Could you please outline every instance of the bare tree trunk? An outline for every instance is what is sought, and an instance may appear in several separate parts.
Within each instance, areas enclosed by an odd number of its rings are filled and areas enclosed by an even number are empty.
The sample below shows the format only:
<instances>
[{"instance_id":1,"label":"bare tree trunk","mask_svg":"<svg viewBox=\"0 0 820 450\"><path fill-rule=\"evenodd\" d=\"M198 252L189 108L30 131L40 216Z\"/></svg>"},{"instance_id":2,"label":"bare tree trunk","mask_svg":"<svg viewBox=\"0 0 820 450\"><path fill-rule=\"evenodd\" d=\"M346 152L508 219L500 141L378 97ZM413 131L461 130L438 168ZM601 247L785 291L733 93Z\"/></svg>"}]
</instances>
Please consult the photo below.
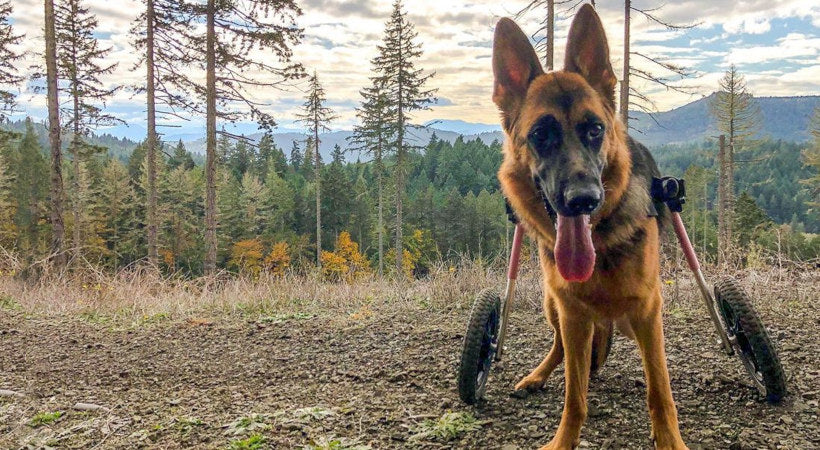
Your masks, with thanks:
<instances>
[{"instance_id":1,"label":"bare tree trunk","mask_svg":"<svg viewBox=\"0 0 820 450\"><path fill-rule=\"evenodd\" d=\"M74 179L73 183L75 199L72 205L72 209L74 221L73 228L73 247L72 256L75 264L79 262L81 243L81 211L84 193L82 192L81 179L81 168L80 151L78 137L80 130L79 93L77 90L77 77L75 71L72 81L71 93L73 98L73 134L70 145L72 155L73 159L72 164L74 171Z\"/></svg>"},{"instance_id":2,"label":"bare tree trunk","mask_svg":"<svg viewBox=\"0 0 820 450\"><path fill-rule=\"evenodd\" d=\"M402 269L403 250L402 213L402 195L404 188L403 169L404 171L404 129L405 125L404 121L403 100L403 84L401 75L398 76L398 98L397 111L398 115L397 120L398 125L397 146L396 179L396 240L395 244L397 273L401 276L403 274ZM404 61L402 52L403 46L399 44L398 51L398 59L402 64ZM399 42L401 42L403 36L401 28L399 31ZM399 70L401 73L401 66Z\"/></svg>"},{"instance_id":3,"label":"bare tree trunk","mask_svg":"<svg viewBox=\"0 0 820 450\"><path fill-rule=\"evenodd\" d=\"M216 191L215 187L216 171L216 87L215 64L215 0L208 0L207 7L206 30L206 163L205 167L206 177L205 231L206 257L204 263L205 274L213 274L216 269L217 241L216 232Z\"/></svg>"},{"instance_id":4,"label":"bare tree trunk","mask_svg":"<svg viewBox=\"0 0 820 450\"><path fill-rule=\"evenodd\" d=\"M708 184L704 182L704 199L703 218L702 241L702 250L703 258L707 257L706 256L706 245L707 235L708 213Z\"/></svg>"},{"instance_id":5,"label":"bare tree trunk","mask_svg":"<svg viewBox=\"0 0 820 450\"><path fill-rule=\"evenodd\" d=\"M63 251L65 232L63 217L63 196L62 157L60 135L56 43L54 9L53 0L45 0L44 5L46 50L45 54L47 77L47 86L49 129L49 138L51 149L51 205L50 218L52 226L52 241L51 250L54 255L53 260L57 266L62 267L66 265L66 256Z\"/></svg>"},{"instance_id":6,"label":"bare tree trunk","mask_svg":"<svg viewBox=\"0 0 820 450\"><path fill-rule=\"evenodd\" d=\"M718 267L725 263L726 241L727 237L726 232L727 194L726 172L725 135L720 135L719 140L718 163L718 253Z\"/></svg>"},{"instance_id":7,"label":"bare tree trunk","mask_svg":"<svg viewBox=\"0 0 820 450\"><path fill-rule=\"evenodd\" d=\"M383 230L384 227L383 222L383 182L381 168L376 168L379 172L377 176L378 190L378 242L379 274L381 277L384 272L383 255L384 251Z\"/></svg>"},{"instance_id":8,"label":"bare tree trunk","mask_svg":"<svg viewBox=\"0 0 820 450\"><path fill-rule=\"evenodd\" d=\"M546 58L545 63L547 71L552 71L554 67L554 30L555 26L554 7L554 0L547 0L547 23Z\"/></svg>"},{"instance_id":9,"label":"bare tree trunk","mask_svg":"<svg viewBox=\"0 0 820 450\"><path fill-rule=\"evenodd\" d=\"M158 252L157 199L156 177L157 163L157 151L158 141L156 131L155 87L154 58L154 23L155 19L154 0L147 0L147 9L146 13L147 23L146 50L146 65L147 125L147 152L146 150L148 183L147 190L147 235L148 257L150 264L155 265L158 261Z\"/></svg>"},{"instance_id":10,"label":"bare tree trunk","mask_svg":"<svg viewBox=\"0 0 820 450\"><path fill-rule=\"evenodd\" d=\"M726 173L726 229L726 233L727 251L731 251L733 244L733 229L734 207L734 145L733 140L730 140L726 154L726 164L727 168Z\"/></svg>"},{"instance_id":11,"label":"bare tree trunk","mask_svg":"<svg viewBox=\"0 0 820 450\"><path fill-rule=\"evenodd\" d=\"M623 65L623 71L620 94L620 112L621 120L627 129L629 121L628 111L629 107L629 83L630 61L630 22L631 0L625 0L624 5L624 42Z\"/></svg>"},{"instance_id":12,"label":"bare tree trunk","mask_svg":"<svg viewBox=\"0 0 820 450\"><path fill-rule=\"evenodd\" d=\"M321 259L322 246L321 239L321 173L319 147L319 127L318 110L314 112L314 140L315 150L314 148L316 198L316 247L317 266L320 270L322 266Z\"/></svg>"}]
</instances>

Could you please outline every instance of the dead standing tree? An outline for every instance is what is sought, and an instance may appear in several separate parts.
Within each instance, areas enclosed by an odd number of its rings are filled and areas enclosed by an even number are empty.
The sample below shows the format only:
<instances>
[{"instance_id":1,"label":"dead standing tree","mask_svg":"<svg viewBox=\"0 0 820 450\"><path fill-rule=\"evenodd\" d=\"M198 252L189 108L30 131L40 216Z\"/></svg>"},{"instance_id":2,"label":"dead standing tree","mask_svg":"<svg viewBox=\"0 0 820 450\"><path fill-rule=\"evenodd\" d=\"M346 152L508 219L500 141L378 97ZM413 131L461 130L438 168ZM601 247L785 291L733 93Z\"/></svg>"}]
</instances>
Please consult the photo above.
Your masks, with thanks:
<instances>
[{"instance_id":1,"label":"dead standing tree","mask_svg":"<svg viewBox=\"0 0 820 450\"><path fill-rule=\"evenodd\" d=\"M55 13L53 0L44 0L44 14L45 54L49 133L49 140L51 151L51 177L50 198L51 202L50 217L52 228L52 240L51 249L54 263L59 267L64 267L67 259L64 250L64 244L65 230L63 218L63 198L64 194L62 174L62 156L59 115L57 52L55 25Z\"/></svg>"},{"instance_id":2,"label":"dead standing tree","mask_svg":"<svg viewBox=\"0 0 820 450\"><path fill-rule=\"evenodd\" d=\"M316 257L317 267L321 268L321 255L322 251L321 234L321 164L319 132L324 131L329 131L328 123L337 118L331 109L325 106L326 96L324 89L318 79L316 70L309 80L309 86L306 100L303 105L303 112L297 115L298 121L305 124L312 138L314 162L314 177L316 208Z\"/></svg>"},{"instance_id":3,"label":"dead standing tree","mask_svg":"<svg viewBox=\"0 0 820 450\"><path fill-rule=\"evenodd\" d=\"M73 241L72 258L77 262L81 256L82 236L89 194L86 179L86 160L91 154L104 152L105 148L91 145L84 139L99 125L111 125L125 122L103 111L106 101L118 91L120 87L106 87L98 77L111 74L118 64L100 65L113 48L100 48L97 40L93 35L98 23L96 17L83 7L80 0L65 0L58 3L55 12L55 27L57 42L57 63L58 77L66 83L65 89L71 100L60 111L64 118L63 128L71 131L69 150L72 158L73 176L73 189L71 205L73 217Z\"/></svg>"},{"instance_id":4,"label":"dead standing tree","mask_svg":"<svg viewBox=\"0 0 820 450\"><path fill-rule=\"evenodd\" d=\"M535 43L535 47L537 51L544 51L545 59L545 67L547 71L554 70L555 14L555 6L561 6L565 9L559 12L563 15L570 13L584 2L583 0L533 0L516 14L516 18L520 18L529 12L541 8L546 7L546 15L541 23L541 27L536 30L533 36ZM594 0L591 5L595 6ZM535 36L541 36L536 39Z\"/></svg>"},{"instance_id":5,"label":"dead standing tree","mask_svg":"<svg viewBox=\"0 0 820 450\"><path fill-rule=\"evenodd\" d=\"M723 196L719 198L719 220L723 218L723 226L719 226L719 250L718 254L720 262L724 262L731 253L732 244L734 239L732 225L734 214L734 170L736 162L735 153L742 150L744 146L752 141L754 136L760 131L761 111L754 97L747 89L745 80L733 64L719 83L720 90L715 94L710 105L710 111L716 121L717 127L721 132L721 144L718 157L718 164L720 172L720 180L724 182ZM729 142L724 142L727 137Z\"/></svg>"},{"instance_id":6,"label":"dead standing tree","mask_svg":"<svg viewBox=\"0 0 820 450\"><path fill-rule=\"evenodd\" d=\"M179 109L191 112L198 112L198 107L195 98L191 93L195 84L191 77L189 67L197 62L195 49L191 47L192 35L192 8L177 0L145 0L145 11L137 19L130 30L134 46L141 54L141 60L135 65L134 70L144 63L146 71L145 84L134 87L136 93L146 92L147 118L146 157L147 178L146 199L146 238L149 262L156 264L158 260L157 168L157 156L160 144L157 119L174 118L183 118L178 114ZM158 104L166 109L157 110Z\"/></svg>"},{"instance_id":7,"label":"dead standing tree","mask_svg":"<svg viewBox=\"0 0 820 450\"><path fill-rule=\"evenodd\" d=\"M263 129L270 129L276 125L273 116L262 110L264 103L254 99L259 97L259 90L267 88L282 88L284 84L305 76L301 64L291 63L292 52L291 45L299 44L303 31L295 25L295 20L302 12L293 0L249 0L241 2L228 2L207 0L206 4L195 4L195 21L205 24L205 34L197 36L193 45L204 55L205 85L192 86L199 96L205 99L206 131L206 180L205 233L206 255L204 265L205 272L209 274L215 272L217 259L216 172L217 120L232 122L248 117L258 122ZM221 134L236 138L223 130Z\"/></svg>"},{"instance_id":8,"label":"dead standing tree","mask_svg":"<svg viewBox=\"0 0 820 450\"><path fill-rule=\"evenodd\" d=\"M658 85L666 89L692 95L693 91L677 84L682 80L694 76L695 72L690 69L673 63L660 57L632 50L631 43L632 10L652 22L662 26L669 30L680 31L693 28L700 24L679 25L666 22L654 14L660 8L642 9L633 6L631 0L624 0L624 37L623 72L620 91L619 114L624 125L629 126L629 116L628 112L631 107L651 115L658 109L647 93L641 91L633 86L630 81L633 76L650 84ZM660 74L650 69L642 69L632 62L631 56L635 56L640 60L659 70Z\"/></svg>"}]
</instances>

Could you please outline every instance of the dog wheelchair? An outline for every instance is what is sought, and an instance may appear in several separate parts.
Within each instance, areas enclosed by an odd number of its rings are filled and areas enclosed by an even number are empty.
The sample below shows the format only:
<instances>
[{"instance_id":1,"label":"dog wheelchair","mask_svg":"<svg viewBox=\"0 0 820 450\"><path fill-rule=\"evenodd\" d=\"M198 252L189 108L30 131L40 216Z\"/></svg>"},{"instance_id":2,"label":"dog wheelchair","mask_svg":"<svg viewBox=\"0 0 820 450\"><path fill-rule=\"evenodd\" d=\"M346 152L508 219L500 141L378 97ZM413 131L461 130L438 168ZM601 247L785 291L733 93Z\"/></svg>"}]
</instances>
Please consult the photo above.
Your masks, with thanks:
<instances>
[{"instance_id":1,"label":"dog wheelchair","mask_svg":"<svg viewBox=\"0 0 820 450\"><path fill-rule=\"evenodd\" d=\"M722 279L710 290L702 272L699 263L680 216L685 199L685 180L670 177L652 179L651 196L655 202L666 204L670 211L674 230L703 298L705 306L721 342L722 349L728 355L737 355L758 391L768 402L775 403L781 400L787 393L784 373L774 345L749 297L738 282L731 278ZM482 291L474 301L464 339L458 375L458 386L460 398L467 404L474 404L484 396L492 363L502 358L511 307L514 297L524 230L523 226L517 221L508 203L507 210L509 219L516 225L508 265L506 288L502 296L490 289Z\"/></svg>"}]
</instances>

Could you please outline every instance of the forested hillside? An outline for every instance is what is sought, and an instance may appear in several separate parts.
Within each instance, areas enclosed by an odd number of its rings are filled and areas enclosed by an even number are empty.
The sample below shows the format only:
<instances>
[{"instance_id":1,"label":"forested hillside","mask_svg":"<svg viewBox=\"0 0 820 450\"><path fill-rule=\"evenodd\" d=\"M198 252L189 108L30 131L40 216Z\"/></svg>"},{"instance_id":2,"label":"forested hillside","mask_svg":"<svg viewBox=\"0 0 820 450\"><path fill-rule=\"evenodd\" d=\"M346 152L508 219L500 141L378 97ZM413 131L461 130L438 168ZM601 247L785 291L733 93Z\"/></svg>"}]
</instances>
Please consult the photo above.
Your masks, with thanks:
<instances>
[{"instance_id":1,"label":"forested hillside","mask_svg":"<svg viewBox=\"0 0 820 450\"><path fill-rule=\"evenodd\" d=\"M297 144L288 149L279 148L269 138L261 140L259 148L241 142L220 141L218 170L219 266L235 271L253 271L274 267L308 268L315 253L312 235L315 229L314 186L317 175L309 155ZM421 270L440 260L457 261L462 257L488 259L504 255L508 245L509 228L496 175L501 159L500 144L457 138L453 144L434 137L429 144L410 153L405 204L405 240L411 266ZM141 259L145 253L145 150L141 144L128 158L112 157L116 152L91 157L87 166L88 210L84 212L83 246L87 260L115 269ZM817 258L820 240L799 233L820 231L817 214L806 206L810 195L799 182L811 174L799 158L804 145L764 140L737 158L752 161L738 165L737 188L742 198L754 200L748 207L759 206L763 214L740 227L741 237L774 229L767 221L788 224L788 232L794 231L792 254L796 259ZM159 165L159 245L162 264L168 270L197 274L202 273L204 181L202 167L182 145L169 146ZM15 183L0 185L5 203L13 225L3 228L0 245L17 249L32 259L47 252L48 245L46 156L36 127L32 123L19 139L2 150ZM377 226L375 218L377 196L373 162L345 162L340 148L321 166L323 239L331 249L345 230L364 256L375 265ZM715 200L714 158L717 144L709 141L694 145L657 147L653 152L663 172L690 179L690 194L684 219L697 225L692 238L714 252ZM703 180L707 180L706 224L704 229ZM396 193L389 183L384 194L392 206ZM385 266L390 269L394 253L387 253ZM65 164L66 177L74 177L70 163ZM395 224L388 219L384 231L388 234ZM74 192L68 190L68 201L73 201ZM384 216L393 217L390 206ZM395 162L387 159L388 169Z\"/></svg>"}]
</instances>

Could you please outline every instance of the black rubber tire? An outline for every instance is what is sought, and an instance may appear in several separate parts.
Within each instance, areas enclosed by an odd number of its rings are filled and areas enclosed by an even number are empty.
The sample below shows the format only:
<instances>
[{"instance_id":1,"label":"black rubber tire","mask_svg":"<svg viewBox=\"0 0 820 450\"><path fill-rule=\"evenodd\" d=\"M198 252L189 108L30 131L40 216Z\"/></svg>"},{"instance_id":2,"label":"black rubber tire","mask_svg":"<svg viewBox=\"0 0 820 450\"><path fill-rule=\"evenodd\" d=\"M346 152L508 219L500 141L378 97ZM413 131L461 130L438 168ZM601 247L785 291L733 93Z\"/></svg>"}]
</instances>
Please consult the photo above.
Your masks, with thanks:
<instances>
[{"instance_id":1,"label":"black rubber tire","mask_svg":"<svg viewBox=\"0 0 820 450\"><path fill-rule=\"evenodd\" d=\"M768 402L777 403L786 395L787 391L784 372L774 345L747 294L736 280L730 278L719 281L714 287L716 307L723 320L725 329L729 337L735 336L740 351L738 355L741 359L745 368L756 384L763 387L765 391L765 397Z\"/></svg>"},{"instance_id":2,"label":"black rubber tire","mask_svg":"<svg viewBox=\"0 0 820 450\"><path fill-rule=\"evenodd\" d=\"M488 289L479 294L473 304L467 329L465 335L458 377L458 388L461 399L468 404L473 404L483 397L486 388L489 370L495 354L495 346L497 342L499 326L501 318L501 301L499 295L495 292Z\"/></svg>"},{"instance_id":3,"label":"black rubber tire","mask_svg":"<svg viewBox=\"0 0 820 450\"><path fill-rule=\"evenodd\" d=\"M591 357L590 376L596 375L606 361L611 351L613 341L614 327L612 323L609 323L608 328L601 335L601 330L596 327L592 347ZM596 345L599 339L606 339L603 346ZM603 350L599 356L599 347Z\"/></svg>"}]
</instances>

